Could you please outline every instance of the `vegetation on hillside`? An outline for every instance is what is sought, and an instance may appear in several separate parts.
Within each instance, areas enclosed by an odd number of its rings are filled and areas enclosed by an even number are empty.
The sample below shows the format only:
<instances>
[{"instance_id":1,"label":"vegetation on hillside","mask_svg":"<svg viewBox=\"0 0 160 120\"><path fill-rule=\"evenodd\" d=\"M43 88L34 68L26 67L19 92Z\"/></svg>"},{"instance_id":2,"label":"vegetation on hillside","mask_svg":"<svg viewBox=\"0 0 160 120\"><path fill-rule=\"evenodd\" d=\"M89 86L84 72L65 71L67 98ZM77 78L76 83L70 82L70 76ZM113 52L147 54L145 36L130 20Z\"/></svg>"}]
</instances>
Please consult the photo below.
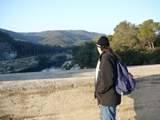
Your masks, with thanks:
<instances>
[{"instance_id":1,"label":"vegetation on hillside","mask_svg":"<svg viewBox=\"0 0 160 120\"><path fill-rule=\"evenodd\" d=\"M16 34L16 37L21 37L15 33L11 32L1 31L0 29L0 60L8 59L8 57L5 57L7 52L10 56L11 53L16 53L16 55L11 58L16 59L23 58L27 57L36 56L36 60L38 61L38 67L33 69L28 69L28 71L37 71L54 66L55 67L60 67L67 61L71 61L68 63L72 63L66 68L69 69L75 65L79 65L81 69L82 68L95 68L99 55L96 48L96 42L99 38L95 36L100 36L100 34L92 33L84 31L57 31L56 34L51 31L39 33L32 33L26 34L22 33L28 37L25 39L32 38L37 36L39 37L46 36L44 40L47 45L32 42L28 42L21 40L14 39L10 34ZM127 65L134 65L155 64L160 63L160 22L154 22L151 18L138 25L133 24L127 21L122 21L115 27L113 35L108 35L111 45L114 51L116 51L122 59ZM67 47L50 44L50 40L55 36L62 39L62 40L58 41L58 45L61 41L63 46L63 40L64 40ZM56 45L58 39L54 41ZM33 41L37 41L34 38ZM81 42L85 40L87 42ZM94 40L93 38L94 35Z\"/></svg>"},{"instance_id":2,"label":"vegetation on hillside","mask_svg":"<svg viewBox=\"0 0 160 120\"><path fill-rule=\"evenodd\" d=\"M1 68L0 73L11 73L16 71L17 72L28 72L39 71L43 69L49 68L53 66L55 67L59 67L67 60L68 60L67 54L69 54L71 53L69 48L66 48L58 46L53 46L37 44L23 41L18 41L14 40L11 36L4 32L1 32L0 30L0 66ZM31 63L25 64L21 64L24 63L22 62L27 63L27 61ZM12 58L13 54L15 54L14 57L13 56ZM35 62L36 64L36 65L34 64ZM2 67L6 66L5 67L5 68ZM31 64L30 66L28 65Z\"/></svg>"},{"instance_id":3,"label":"vegetation on hillside","mask_svg":"<svg viewBox=\"0 0 160 120\"><path fill-rule=\"evenodd\" d=\"M76 45L80 43L82 43L86 41L90 41L91 40L97 36L99 36L102 34L98 33L90 32L82 30L63 30L49 31L37 32L21 33L10 31L2 29L0 29L0 31L4 32L11 36L14 40L28 42L36 44L46 45L53 46L57 46L66 47Z\"/></svg>"},{"instance_id":4,"label":"vegetation on hillside","mask_svg":"<svg viewBox=\"0 0 160 120\"><path fill-rule=\"evenodd\" d=\"M0 31L0 41L1 45L3 43L9 43L5 45L9 45L13 48L12 49L16 51L18 56L16 57L18 58L22 57L35 56L46 54L55 54L60 53L66 50L66 48L58 46L54 46L53 48L53 46L45 45L38 44L22 41L18 41L14 40L11 36L6 33Z\"/></svg>"},{"instance_id":5,"label":"vegetation on hillside","mask_svg":"<svg viewBox=\"0 0 160 120\"><path fill-rule=\"evenodd\" d=\"M114 34L113 35L109 35L108 37L111 43L112 48L117 52L124 62L128 65L137 65L152 64L156 64L160 63L160 23L158 22L154 22L154 21L150 19L145 21L142 24L138 25L133 24L129 22L125 21L120 22L115 28L114 30ZM95 62L98 57L98 56L95 44L97 40L96 38L95 42L91 42L78 47L77 50L74 50L73 58L74 58L73 63L79 64L81 68L88 67L86 68L94 67L96 66L96 62Z\"/></svg>"}]
</instances>

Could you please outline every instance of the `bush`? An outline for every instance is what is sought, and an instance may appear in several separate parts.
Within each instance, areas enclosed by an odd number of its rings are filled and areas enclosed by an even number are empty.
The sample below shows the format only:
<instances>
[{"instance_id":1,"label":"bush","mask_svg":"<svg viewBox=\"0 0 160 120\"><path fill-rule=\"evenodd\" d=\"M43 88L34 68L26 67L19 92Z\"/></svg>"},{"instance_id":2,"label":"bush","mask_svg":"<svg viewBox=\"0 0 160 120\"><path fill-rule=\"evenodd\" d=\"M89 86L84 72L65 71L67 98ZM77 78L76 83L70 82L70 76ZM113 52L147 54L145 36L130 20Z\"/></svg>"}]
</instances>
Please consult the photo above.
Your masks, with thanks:
<instances>
[{"instance_id":1,"label":"bush","mask_svg":"<svg viewBox=\"0 0 160 120\"><path fill-rule=\"evenodd\" d=\"M83 67L90 68L94 68L96 65L98 57L98 53L97 52L95 43L91 41L92 42L87 42L83 45L74 47L72 51L73 51L73 64L77 64L81 67L79 68L85 68Z\"/></svg>"},{"instance_id":2,"label":"bush","mask_svg":"<svg viewBox=\"0 0 160 120\"><path fill-rule=\"evenodd\" d=\"M148 56L150 60L149 63L152 64L160 64L160 48L156 48L156 49L150 52L149 56Z\"/></svg>"},{"instance_id":3,"label":"bush","mask_svg":"<svg viewBox=\"0 0 160 120\"><path fill-rule=\"evenodd\" d=\"M120 57L126 64L127 65L131 66L132 65L139 65L156 64L160 64L160 48L155 48L157 49L128 49L124 51L116 51L116 52ZM87 68L95 68L97 63L98 58L98 54L95 45L95 43L85 43L84 45L75 47L73 50L73 64L77 64L82 68L86 67Z\"/></svg>"},{"instance_id":4,"label":"bush","mask_svg":"<svg viewBox=\"0 0 160 120\"><path fill-rule=\"evenodd\" d=\"M128 65L140 65L155 64L159 64L160 62L160 54L159 56L160 52L160 48L158 48L154 50L149 49L151 50L137 49L130 49L126 51L121 52L117 52L123 61Z\"/></svg>"},{"instance_id":5,"label":"bush","mask_svg":"<svg viewBox=\"0 0 160 120\"><path fill-rule=\"evenodd\" d=\"M145 58L145 54L144 51L140 50L132 49L127 49L129 50L122 52L117 51L119 52L117 52L120 57L122 60L123 61L128 65L139 65L143 64L145 59L143 58Z\"/></svg>"}]
</instances>

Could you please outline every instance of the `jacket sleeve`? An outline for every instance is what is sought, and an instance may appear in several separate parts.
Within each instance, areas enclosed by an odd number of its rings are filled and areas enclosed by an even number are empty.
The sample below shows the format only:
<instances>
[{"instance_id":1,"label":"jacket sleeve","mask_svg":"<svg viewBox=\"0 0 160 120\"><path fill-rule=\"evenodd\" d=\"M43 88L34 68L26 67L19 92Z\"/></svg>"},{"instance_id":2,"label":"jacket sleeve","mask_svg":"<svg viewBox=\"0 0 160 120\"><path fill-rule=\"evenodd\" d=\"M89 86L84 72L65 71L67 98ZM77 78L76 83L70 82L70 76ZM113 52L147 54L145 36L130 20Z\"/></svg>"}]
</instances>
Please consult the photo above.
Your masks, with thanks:
<instances>
[{"instance_id":1,"label":"jacket sleeve","mask_svg":"<svg viewBox=\"0 0 160 120\"><path fill-rule=\"evenodd\" d=\"M111 59L108 55L106 55L102 56L102 57L100 65L100 69L98 78L96 88L96 92L102 94L106 92L112 88L114 84L113 80L114 76L114 72L112 64Z\"/></svg>"}]
</instances>

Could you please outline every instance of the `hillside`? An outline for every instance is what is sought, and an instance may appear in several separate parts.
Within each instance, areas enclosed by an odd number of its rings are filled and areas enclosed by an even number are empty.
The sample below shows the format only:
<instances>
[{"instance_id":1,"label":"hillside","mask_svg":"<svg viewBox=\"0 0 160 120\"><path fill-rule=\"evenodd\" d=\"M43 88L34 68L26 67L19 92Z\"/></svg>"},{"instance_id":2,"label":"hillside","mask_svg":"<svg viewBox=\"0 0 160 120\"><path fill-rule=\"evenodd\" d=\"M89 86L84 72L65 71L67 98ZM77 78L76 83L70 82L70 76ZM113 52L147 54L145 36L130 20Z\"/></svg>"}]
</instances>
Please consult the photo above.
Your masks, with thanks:
<instances>
[{"instance_id":1,"label":"hillside","mask_svg":"<svg viewBox=\"0 0 160 120\"><path fill-rule=\"evenodd\" d=\"M41 54L58 53L64 51L65 48L64 48L57 46L44 45L40 44L33 43L26 41L20 41L16 40L10 35L6 32L2 31L0 31L0 53L1 53L0 55L1 57L4 52L6 56L6 53L12 53L12 51L15 51L17 55L15 55L19 58L20 57L33 56Z\"/></svg>"},{"instance_id":2,"label":"hillside","mask_svg":"<svg viewBox=\"0 0 160 120\"><path fill-rule=\"evenodd\" d=\"M58 46L50 46L23 41L18 41L13 39L11 36L4 32L0 31L0 74L11 73L19 72L40 71L43 69L48 68L53 66L56 67L61 67L62 64L66 61L72 57L68 56L70 49Z\"/></svg>"},{"instance_id":3,"label":"hillside","mask_svg":"<svg viewBox=\"0 0 160 120\"><path fill-rule=\"evenodd\" d=\"M51 31L35 32L31 32L25 33L21 32L16 32L3 29L0 29L0 31L6 32L7 33L16 40L21 41L25 41L33 43L37 43L45 45L53 45L51 46L58 45L63 47L75 45L85 41L92 40L97 37L103 34L100 33L90 32L82 30L61 30Z\"/></svg>"},{"instance_id":4,"label":"hillside","mask_svg":"<svg viewBox=\"0 0 160 120\"><path fill-rule=\"evenodd\" d=\"M17 56L17 52L14 47L14 42L13 38L9 36L9 35L5 33L0 31L0 60L11 59L15 58Z\"/></svg>"}]
</instances>

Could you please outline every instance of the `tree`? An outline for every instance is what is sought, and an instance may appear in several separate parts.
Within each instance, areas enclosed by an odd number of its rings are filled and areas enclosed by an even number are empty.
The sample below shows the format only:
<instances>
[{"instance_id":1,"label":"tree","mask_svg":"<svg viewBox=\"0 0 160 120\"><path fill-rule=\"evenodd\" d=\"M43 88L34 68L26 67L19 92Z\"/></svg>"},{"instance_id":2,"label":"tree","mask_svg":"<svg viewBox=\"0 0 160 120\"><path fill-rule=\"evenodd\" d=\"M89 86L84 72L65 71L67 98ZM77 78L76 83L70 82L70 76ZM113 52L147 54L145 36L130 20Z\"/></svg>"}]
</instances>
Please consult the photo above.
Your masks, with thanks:
<instances>
[{"instance_id":1,"label":"tree","mask_svg":"<svg viewBox=\"0 0 160 120\"><path fill-rule=\"evenodd\" d=\"M107 36L110 42L112 41L113 35L109 35Z\"/></svg>"},{"instance_id":2,"label":"tree","mask_svg":"<svg viewBox=\"0 0 160 120\"><path fill-rule=\"evenodd\" d=\"M119 23L114 30L114 33L111 41L112 47L116 50L120 51L124 51L130 48L137 48L138 46L137 29L137 28L134 24L130 24L132 23L126 21L122 21L121 23L120 21L120 25Z\"/></svg>"},{"instance_id":3,"label":"tree","mask_svg":"<svg viewBox=\"0 0 160 120\"><path fill-rule=\"evenodd\" d=\"M0 42L4 42L13 43L14 39L8 34L4 32L0 31Z\"/></svg>"},{"instance_id":4,"label":"tree","mask_svg":"<svg viewBox=\"0 0 160 120\"><path fill-rule=\"evenodd\" d=\"M144 21L143 23L139 25L137 37L138 37L142 46L144 47L146 46L152 49L155 48L154 41L155 43L156 37L156 32L159 28L157 27L159 27L159 23L155 22L151 19Z\"/></svg>"},{"instance_id":5,"label":"tree","mask_svg":"<svg viewBox=\"0 0 160 120\"><path fill-rule=\"evenodd\" d=\"M73 50L73 64L78 64L81 68L88 67L86 68L91 68L95 67L97 62L98 56L98 54L96 50L96 46L94 41L89 41L91 42L85 42L83 45L74 47Z\"/></svg>"},{"instance_id":6,"label":"tree","mask_svg":"<svg viewBox=\"0 0 160 120\"><path fill-rule=\"evenodd\" d=\"M160 34L156 36L155 46L158 47L160 47Z\"/></svg>"}]
</instances>

